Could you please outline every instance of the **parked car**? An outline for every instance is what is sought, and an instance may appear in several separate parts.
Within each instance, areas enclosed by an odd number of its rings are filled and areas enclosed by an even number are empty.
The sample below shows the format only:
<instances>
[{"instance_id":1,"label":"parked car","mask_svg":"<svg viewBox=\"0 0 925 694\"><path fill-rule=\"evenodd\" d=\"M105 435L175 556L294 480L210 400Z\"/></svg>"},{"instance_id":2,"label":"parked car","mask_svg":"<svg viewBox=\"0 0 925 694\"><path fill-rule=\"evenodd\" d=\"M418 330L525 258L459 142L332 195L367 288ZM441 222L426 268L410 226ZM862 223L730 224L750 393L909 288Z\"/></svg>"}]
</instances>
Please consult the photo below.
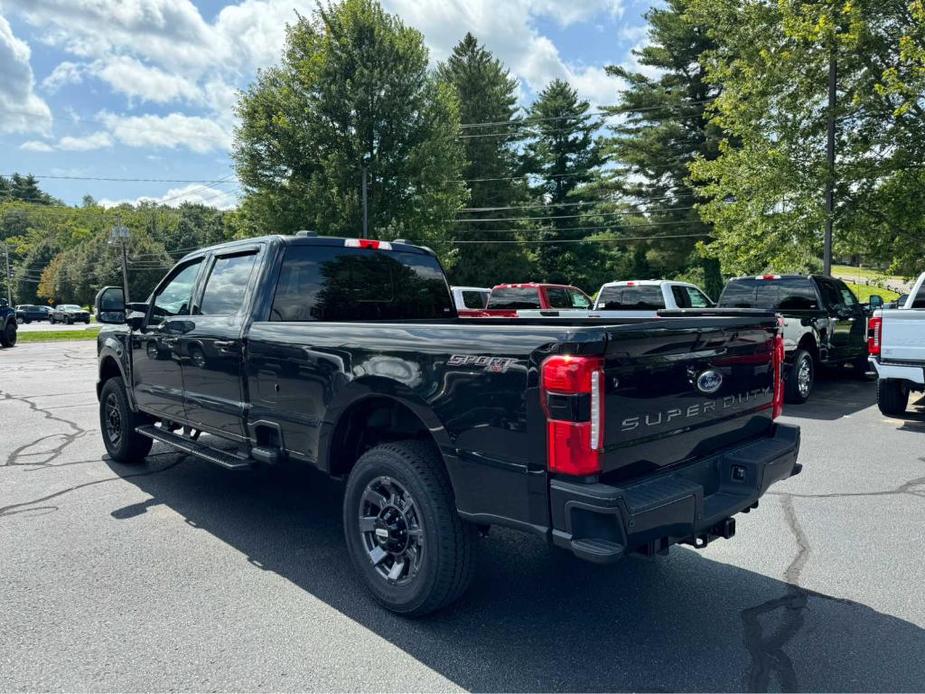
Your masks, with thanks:
<instances>
[{"instance_id":1,"label":"parked car","mask_svg":"<svg viewBox=\"0 0 925 694\"><path fill-rule=\"evenodd\" d=\"M868 367L867 336L868 310L861 305L849 287L839 279L822 275L809 276L765 274L753 277L739 277L728 282L719 299L717 307L756 308L772 310L783 316L784 328L783 333L786 358L786 394L788 402L803 403L810 397L818 368L822 366L839 366L850 363L859 373L865 373Z\"/></svg>"},{"instance_id":2,"label":"parked car","mask_svg":"<svg viewBox=\"0 0 925 694\"><path fill-rule=\"evenodd\" d=\"M672 311L691 308L706 309L713 307L713 302L695 285L689 283L666 280L628 280L605 283L598 292L597 297L591 310L581 311L571 309L564 311L517 311L518 317L552 317L556 316L602 318L643 317L654 318L659 311Z\"/></svg>"},{"instance_id":3,"label":"parked car","mask_svg":"<svg viewBox=\"0 0 925 694\"><path fill-rule=\"evenodd\" d=\"M16 316L18 322L27 324L33 321L39 321L50 320L51 312L49 308L41 305L22 304L16 306Z\"/></svg>"},{"instance_id":4,"label":"parked car","mask_svg":"<svg viewBox=\"0 0 925 694\"><path fill-rule=\"evenodd\" d=\"M884 308L874 312L869 324L869 346L870 362L878 377L878 406L881 412L888 416L900 416L906 412L910 392L925 392L925 272L915 283L905 304L896 308Z\"/></svg>"},{"instance_id":5,"label":"parked car","mask_svg":"<svg viewBox=\"0 0 925 694\"><path fill-rule=\"evenodd\" d=\"M517 317L520 310L589 310L593 302L581 289L570 285L539 283L519 283L517 284L499 284L492 288L486 308L477 315L481 317Z\"/></svg>"},{"instance_id":6,"label":"parked car","mask_svg":"<svg viewBox=\"0 0 925 694\"><path fill-rule=\"evenodd\" d=\"M0 302L0 346L5 347L11 347L15 346L17 339L17 323L15 310L7 304L7 300L3 299Z\"/></svg>"},{"instance_id":7,"label":"parked car","mask_svg":"<svg viewBox=\"0 0 925 694\"><path fill-rule=\"evenodd\" d=\"M76 322L83 322L89 324L91 317L90 312L78 305L67 304L63 304L55 307L54 311L52 312L50 321L53 323L61 323L72 324Z\"/></svg>"},{"instance_id":8,"label":"parked car","mask_svg":"<svg viewBox=\"0 0 925 694\"><path fill-rule=\"evenodd\" d=\"M491 289L485 288L462 286L454 286L450 288L457 313L460 317L477 315L486 308Z\"/></svg>"},{"instance_id":9,"label":"parked car","mask_svg":"<svg viewBox=\"0 0 925 694\"><path fill-rule=\"evenodd\" d=\"M598 321L458 319L442 268L432 251L405 243L306 236L273 236L226 243L186 255L161 281L146 302L126 305L126 323L105 327L98 336L100 425L104 446L119 463L141 463L155 441L230 469L250 468L289 459L344 479L343 524L349 557L373 595L388 608L407 615L422 615L457 599L470 581L477 532L499 524L535 534L589 562L611 562L631 553L656 554L679 542L699 547L735 532L735 514L752 509L772 483L798 473L799 428L775 422L782 408L782 348L776 316L768 312L736 311L664 322L646 331L646 320ZM190 350L206 345L204 357L194 358ZM99 311L104 321L119 311Z\"/></svg>"}]
</instances>

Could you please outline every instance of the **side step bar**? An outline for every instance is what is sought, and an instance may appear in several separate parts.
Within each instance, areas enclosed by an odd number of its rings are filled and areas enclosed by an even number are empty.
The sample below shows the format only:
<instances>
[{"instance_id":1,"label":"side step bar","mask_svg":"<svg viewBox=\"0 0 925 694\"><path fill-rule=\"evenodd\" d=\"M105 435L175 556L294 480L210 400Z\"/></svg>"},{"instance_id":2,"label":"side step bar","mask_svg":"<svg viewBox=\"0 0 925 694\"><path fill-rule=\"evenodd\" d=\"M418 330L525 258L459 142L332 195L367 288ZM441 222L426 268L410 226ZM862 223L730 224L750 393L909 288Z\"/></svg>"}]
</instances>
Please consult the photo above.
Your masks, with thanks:
<instances>
[{"instance_id":1,"label":"side step bar","mask_svg":"<svg viewBox=\"0 0 925 694\"><path fill-rule=\"evenodd\" d=\"M230 470L238 470L252 467L254 460L248 457L238 455L209 446L191 439L159 428L153 425L137 426L136 432L177 449L223 467Z\"/></svg>"}]
</instances>

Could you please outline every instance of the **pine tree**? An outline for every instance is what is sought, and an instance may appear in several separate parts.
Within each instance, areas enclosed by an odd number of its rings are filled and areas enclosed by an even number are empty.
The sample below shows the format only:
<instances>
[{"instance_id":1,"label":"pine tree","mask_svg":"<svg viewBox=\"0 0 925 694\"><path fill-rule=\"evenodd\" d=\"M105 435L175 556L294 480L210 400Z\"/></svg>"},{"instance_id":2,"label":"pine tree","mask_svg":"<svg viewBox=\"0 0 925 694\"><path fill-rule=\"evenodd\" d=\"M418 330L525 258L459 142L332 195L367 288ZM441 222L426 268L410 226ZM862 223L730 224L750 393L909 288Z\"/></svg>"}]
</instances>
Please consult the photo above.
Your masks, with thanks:
<instances>
[{"instance_id":1,"label":"pine tree","mask_svg":"<svg viewBox=\"0 0 925 694\"><path fill-rule=\"evenodd\" d=\"M696 250L697 241L707 241L713 227L701 220L694 206L698 200L690 179L689 165L697 157L709 160L717 157L721 131L709 122L708 107L720 90L707 82L702 56L715 46L705 28L691 20L687 14L690 0L668 0L664 8L652 9L646 15L649 25L649 43L636 53L639 64L655 71L655 75L618 66L608 66L607 72L626 81L619 104L611 109L619 124L614 127L609 152L619 163L614 175L618 190L634 201L633 209L643 213L632 236L652 236L648 245L648 261L658 275L675 276L696 262L703 266L703 280L707 293L715 298L723 287L718 262ZM675 236L681 234L702 236L658 241L658 236Z\"/></svg>"},{"instance_id":2,"label":"pine tree","mask_svg":"<svg viewBox=\"0 0 925 694\"><path fill-rule=\"evenodd\" d=\"M517 225L505 219L520 216L514 207L525 201L526 185L517 176L516 143L520 124L515 117L517 84L503 64L481 45L470 32L455 47L449 59L438 67L438 77L454 89L459 99L465 157L463 175L469 190L469 206L473 211L459 214L464 219L486 218L501 221L457 223L453 237L465 241L491 240L512 242L516 240L514 232L495 233L501 229L512 229ZM450 275L455 283L490 287L495 283L527 280L529 269L524 249L517 243L478 244L458 244L450 256Z\"/></svg>"},{"instance_id":3,"label":"pine tree","mask_svg":"<svg viewBox=\"0 0 925 694\"><path fill-rule=\"evenodd\" d=\"M581 284L588 290L601 279L597 274L603 262L600 245L595 243L545 243L549 241L587 238L600 226L603 218L595 210L592 191L601 161L600 147L593 135L600 126L600 120L591 114L589 102L579 99L577 92L565 81L555 79L538 96L527 115L530 137L523 154L523 168L537 182L531 189L535 202L544 205L536 215L539 232L528 235L542 242L535 245L536 266L541 279L550 282Z\"/></svg>"}]
</instances>

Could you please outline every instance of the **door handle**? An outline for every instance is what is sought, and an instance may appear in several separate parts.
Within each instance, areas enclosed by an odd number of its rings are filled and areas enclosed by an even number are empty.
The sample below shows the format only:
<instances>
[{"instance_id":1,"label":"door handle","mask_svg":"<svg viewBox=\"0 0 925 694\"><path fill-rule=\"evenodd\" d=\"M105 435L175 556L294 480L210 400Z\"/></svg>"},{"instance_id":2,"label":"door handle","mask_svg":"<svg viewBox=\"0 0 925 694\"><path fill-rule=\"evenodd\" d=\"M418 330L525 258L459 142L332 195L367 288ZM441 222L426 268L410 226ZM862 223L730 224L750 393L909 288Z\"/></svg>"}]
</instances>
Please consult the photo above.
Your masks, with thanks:
<instances>
[{"instance_id":1,"label":"door handle","mask_svg":"<svg viewBox=\"0 0 925 694\"><path fill-rule=\"evenodd\" d=\"M234 346L235 342L234 340L215 340L214 345L217 349L222 350L227 350Z\"/></svg>"}]
</instances>

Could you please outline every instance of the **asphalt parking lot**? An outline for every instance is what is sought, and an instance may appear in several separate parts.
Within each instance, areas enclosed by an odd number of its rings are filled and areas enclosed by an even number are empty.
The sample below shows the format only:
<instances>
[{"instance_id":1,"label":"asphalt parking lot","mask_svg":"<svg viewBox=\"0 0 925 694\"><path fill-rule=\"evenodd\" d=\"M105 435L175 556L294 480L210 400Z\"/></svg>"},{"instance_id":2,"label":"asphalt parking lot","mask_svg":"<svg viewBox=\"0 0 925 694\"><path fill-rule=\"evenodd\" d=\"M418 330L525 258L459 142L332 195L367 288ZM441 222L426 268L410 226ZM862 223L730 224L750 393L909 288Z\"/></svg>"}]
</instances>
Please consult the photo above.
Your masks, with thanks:
<instances>
[{"instance_id":1,"label":"asphalt parking lot","mask_svg":"<svg viewBox=\"0 0 925 694\"><path fill-rule=\"evenodd\" d=\"M21 344L0 354L0 690L471 690L922 691L925 685L925 408L918 407L904 420L883 418L875 406L874 382L845 376L822 381L810 404L788 408L785 420L803 426L802 475L775 486L756 511L738 518L738 536L700 551L675 547L669 556L599 567L581 563L530 537L499 529L482 541L477 578L463 602L424 621L408 621L381 610L364 592L348 564L339 517L340 485L300 468L232 473L156 446L146 465L125 467L105 459L98 432L94 343Z\"/></svg>"}]
</instances>

